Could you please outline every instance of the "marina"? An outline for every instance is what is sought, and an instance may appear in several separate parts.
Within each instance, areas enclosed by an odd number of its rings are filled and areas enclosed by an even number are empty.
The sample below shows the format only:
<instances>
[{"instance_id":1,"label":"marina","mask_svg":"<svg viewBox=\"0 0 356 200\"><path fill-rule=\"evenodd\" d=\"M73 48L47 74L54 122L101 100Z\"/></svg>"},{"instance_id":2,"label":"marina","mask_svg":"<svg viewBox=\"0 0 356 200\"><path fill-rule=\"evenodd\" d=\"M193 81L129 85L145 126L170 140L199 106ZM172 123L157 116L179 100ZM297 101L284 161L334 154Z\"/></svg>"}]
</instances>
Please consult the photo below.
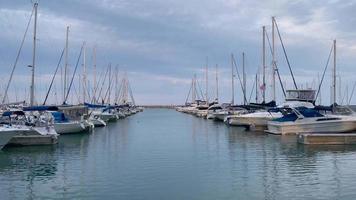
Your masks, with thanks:
<instances>
[{"instance_id":1,"label":"marina","mask_svg":"<svg viewBox=\"0 0 356 200\"><path fill-rule=\"evenodd\" d=\"M222 123L203 119L177 112L171 109L147 109L143 112L132 116L100 129L95 129L93 133L65 135L58 138L58 144L53 146L38 146L4 149L0 156L0 191L3 199L22 199L26 198L41 199L96 199L100 197L111 199L208 199L273 199L352 199L356 194L353 181L356 176L349 167L355 165L354 155L356 150L356 145L299 145L295 136L278 136L265 134L258 132L247 132L239 127L226 126Z\"/></svg>"},{"instance_id":2,"label":"marina","mask_svg":"<svg viewBox=\"0 0 356 200\"><path fill-rule=\"evenodd\" d=\"M100 0L76 1L20 1L0 1L0 79L0 199L190 199L194 200L227 199L271 200L288 199L356 199L356 193L354 189L356 156L356 82L355 75L356 35L352 23L356 2L329 1L325 2L289 1L276 0L261 2L254 0L248 2L207 0L203 3L192 1L104 1Z\"/></svg>"}]
</instances>

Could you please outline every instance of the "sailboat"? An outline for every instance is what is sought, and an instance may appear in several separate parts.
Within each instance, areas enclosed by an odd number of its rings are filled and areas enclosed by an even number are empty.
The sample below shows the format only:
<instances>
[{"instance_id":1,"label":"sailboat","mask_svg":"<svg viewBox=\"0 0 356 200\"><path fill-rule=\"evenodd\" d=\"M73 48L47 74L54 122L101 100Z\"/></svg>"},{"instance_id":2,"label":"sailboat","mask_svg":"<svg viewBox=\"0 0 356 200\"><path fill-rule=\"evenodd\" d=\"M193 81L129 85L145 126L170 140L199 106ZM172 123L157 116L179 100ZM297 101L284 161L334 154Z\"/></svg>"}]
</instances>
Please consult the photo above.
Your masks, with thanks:
<instances>
[{"instance_id":1,"label":"sailboat","mask_svg":"<svg viewBox=\"0 0 356 200\"><path fill-rule=\"evenodd\" d=\"M312 133L339 133L350 132L356 130L356 116L351 109L341 109L344 111L348 110L345 115L341 113L336 111L341 110L337 105L336 100L336 40L334 40L332 49L334 54L333 57L334 58L332 86L333 90L332 97L333 103L330 108L331 114L327 114L323 115L315 108L313 109L302 107L287 108L282 112L284 117L278 118L268 122L268 128L267 132L274 134L281 134ZM319 90L320 92L321 82L319 86Z\"/></svg>"},{"instance_id":2,"label":"sailboat","mask_svg":"<svg viewBox=\"0 0 356 200\"><path fill-rule=\"evenodd\" d=\"M263 82L262 89L263 87L263 100L262 104L249 104L252 105L258 105L262 106L262 109L255 109L251 112L244 114L235 116L228 119L227 122L230 125L242 126L247 128L251 128L262 131L266 130L268 121L278 118L283 116L281 112L277 111L273 111L269 110L269 107L275 107L276 97L275 79L276 71L278 74L278 70L275 59L275 30L276 28L279 34L279 31L276 20L272 16L272 47L270 47L272 56L272 61L273 91L273 100L269 103L265 105L265 88L266 90L265 71L266 67L265 44L266 31L265 26L262 27L263 35L262 54ZM285 94L286 96L286 101L278 107L303 107L312 108L315 106L313 105L315 94L315 90L299 90L296 85L293 74L289 65L288 58L287 61L292 77L296 90L287 90ZM281 85L284 92L283 85ZM280 39L281 43L282 41L281 37ZM286 52L284 51L286 57ZM283 49L284 47L282 42Z\"/></svg>"},{"instance_id":3,"label":"sailboat","mask_svg":"<svg viewBox=\"0 0 356 200\"><path fill-rule=\"evenodd\" d=\"M14 111L14 104L5 104L9 87L11 83L13 76L17 63L19 57L22 49L23 44L30 22L32 19L32 15L31 15L20 47L12 70L5 91L2 102L2 107L0 133L0 149L10 142L15 139L17 140L17 144L25 144L20 142L18 138L31 137L46 137L54 140L55 142L57 139L57 134L53 127L49 113L35 112L35 110L26 110L30 112L23 112L18 105ZM36 57L37 23L37 13L38 3L34 3L33 7L34 19L33 46L32 65L28 65L31 67L31 77L30 100L30 105L34 107L35 87L35 77ZM40 142L30 143L24 145L36 144L38 145L43 144Z\"/></svg>"}]
</instances>

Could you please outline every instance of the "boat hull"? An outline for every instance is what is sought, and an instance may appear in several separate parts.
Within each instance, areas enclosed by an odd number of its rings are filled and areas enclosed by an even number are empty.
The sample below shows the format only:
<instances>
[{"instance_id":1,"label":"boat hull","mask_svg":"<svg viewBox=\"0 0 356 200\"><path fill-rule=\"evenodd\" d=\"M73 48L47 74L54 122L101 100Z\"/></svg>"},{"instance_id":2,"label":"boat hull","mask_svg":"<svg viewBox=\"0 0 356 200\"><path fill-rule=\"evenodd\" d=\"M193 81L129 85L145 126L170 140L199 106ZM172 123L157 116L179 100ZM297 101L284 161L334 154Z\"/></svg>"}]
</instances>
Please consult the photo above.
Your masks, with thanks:
<instances>
[{"instance_id":1,"label":"boat hull","mask_svg":"<svg viewBox=\"0 0 356 200\"><path fill-rule=\"evenodd\" d=\"M268 122L268 129L266 132L273 134L282 135L292 134L307 133L341 133L355 131L356 129L356 121L354 120L341 121L339 120L333 120L335 121L321 122L316 122L312 123L304 122L276 122L272 121Z\"/></svg>"},{"instance_id":2,"label":"boat hull","mask_svg":"<svg viewBox=\"0 0 356 200\"><path fill-rule=\"evenodd\" d=\"M11 129L1 128L0 131L0 150L15 136L20 134L23 131L21 130Z\"/></svg>"},{"instance_id":3,"label":"boat hull","mask_svg":"<svg viewBox=\"0 0 356 200\"><path fill-rule=\"evenodd\" d=\"M72 122L67 122L59 123L55 123L54 126L55 129L58 134L64 134L79 133L85 131L85 125L83 123L76 121Z\"/></svg>"}]
</instances>

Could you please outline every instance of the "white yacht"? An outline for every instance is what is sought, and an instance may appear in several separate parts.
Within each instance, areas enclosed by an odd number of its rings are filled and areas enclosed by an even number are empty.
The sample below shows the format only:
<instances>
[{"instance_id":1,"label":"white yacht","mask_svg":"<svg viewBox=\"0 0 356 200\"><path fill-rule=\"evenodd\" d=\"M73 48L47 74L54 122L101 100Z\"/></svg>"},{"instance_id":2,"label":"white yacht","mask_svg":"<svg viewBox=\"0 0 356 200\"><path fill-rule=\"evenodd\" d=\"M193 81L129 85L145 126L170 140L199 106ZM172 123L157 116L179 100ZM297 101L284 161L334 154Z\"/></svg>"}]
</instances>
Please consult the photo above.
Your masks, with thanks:
<instances>
[{"instance_id":1,"label":"white yacht","mask_svg":"<svg viewBox=\"0 0 356 200\"><path fill-rule=\"evenodd\" d=\"M52 119L49 113L43 114L43 112L35 112L31 111L29 114L19 110L15 111L6 111L2 113L0 121L1 121L0 132L0 149L10 142L14 144L13 140L16 139L31 136L35 136L46 137L56 142L58 134L54 129ZM32 145L44 144L40 142L36 143L31 142ZM17 145L23 145L20 141Z\"/></svg>"},{"instance_id":2,"label":"white yacht","mask_svg":"<svg viewBox=\"0 0 356 200\"><path fill-rule=\"evenodd\" d=\"M268 129L266 132L273 134L285 135L286 134L309 133L341 133L355 131L356 129L356 115L339 115L331 114L323 115L319 112L314 109L307 108L303 107L297 108L289 108L284 111L284 116L273 120L268 122Z\"/></svg>"},{"instance_id":3,"label":"white yacht","mask_svg":"<svg viewBox=\"0 0 356 200\"><path fill-rule=\"evenodd\" d=\"M280 110L269 109L267 107L264 109L258 109L253 111L249 113L232 116L227 119L227 124L237 126L241 126L255 130L263 131L267 129L267 122L274 119L279 118L283 116ZM315 106L310 102L313 102L315 98L315 90L308 89L306 90L286 90L287 94L286 101L282 104L278 106L279 108L288 107L301 107L312 108ZM255 104L251 106L258 105L259 104Z\"/></svg>"}]
</instances>

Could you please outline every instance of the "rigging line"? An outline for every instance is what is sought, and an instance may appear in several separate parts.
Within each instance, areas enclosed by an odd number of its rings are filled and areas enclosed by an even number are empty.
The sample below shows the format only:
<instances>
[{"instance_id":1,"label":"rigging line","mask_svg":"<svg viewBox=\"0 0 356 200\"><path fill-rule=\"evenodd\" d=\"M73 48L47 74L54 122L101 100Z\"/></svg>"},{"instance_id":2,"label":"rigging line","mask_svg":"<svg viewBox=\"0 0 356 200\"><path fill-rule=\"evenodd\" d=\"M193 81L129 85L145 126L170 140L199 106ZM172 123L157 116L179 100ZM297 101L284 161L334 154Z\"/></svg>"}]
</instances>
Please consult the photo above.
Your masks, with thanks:
<instances>
[{"instance_id":1,"label":"rigging line","mask_svg":"<svg viewBox=\"0 0 356 200\"><path fill-rule=\"evenodd\" d=\"M199 91L201 96L200 95L201 98L198 97L199 99L204 100L204 96L202 90L202 88L200 86L199 81L195 82L197 83ZM199 93L198 94L199 96Z\"/></svg>"},{"instance_id":2,"label":"rigging line","mask_svg":"<svg viewBox=\"0 0 356 200\"><path fill-rule=\"evenodd\" d=\"M250 94L249 101L247 102L251 102L252 95L254 91L256 82L256 78L255 80L254 78L253 87Z\"/></svg>"},{"instance_id":3,"label":"rigging line","mask_svg":"<svg viewBox=\"0 0 356 200\"><path fill-rule=\"evenodd\" d=\"M244 89L242 81L240 75L238 71L237 64L234 56L232 53L232 60L235 67L236 71L240 84L242 90L244 95L243 94L245 102L247 102L245 91L245 89Z\"/></svg>"},{"instance_id":4,"label":"rigging line","mask_svg":"<svg viewBox=\"0 0 356 200\"><path fill-rule=\"evenodd\" d=\"M100 99L98 98L102 98L101 95L103 88L105 84L105 82L109 69L109 67L108 67L105 73L104 78L102 81L101 87L99 91L99 93L96 100L97 101Z\"/></svg>"},{"instance_id":5,"label":"rigging line","mask_svg":"<svg viewBox=\"0 0 356 200\"><path fill-rule=\"evenodd\" d=\"M98 88L101 81L101 79L103 75L103 71L101 71L99 75L99 79L98 80L95 84L92 90L93 90L93 94L92 101L94 104L96 100L96 93Z\"/></svg>"},{"instance_id":6,"label":"rigging line","mask_svg":"<svg viewBox=\"0 0 356 200\"><path fill-rule=\"evenodd\" d=\"M128 84L129 91L133 105L135 106L136 105L135 102L132 91L130 82L128 81L130 80L127 80Z\"/></svg>"},{"instance_id":7,"label":"rigging line","mask_svg":"<svg viewBox=\"0 0 356 200\"><path fill-rule=\"evenodd\" d=\"M353 96L356 85L356 80L354 83L350 97L348 100L348 105L349 105Z\"/></svg>"},{"instance_id":8,"label":"rigging line","mask_svg":"<svg viewBox=\"0 0 356 200\"><path fill-rule=\"evenodd\" d=\"M284 54L285 58L289 68L289 70L291 74L292 78L295 88L296 89L298 89L295 79L291 66L289 61L288 56L286 52L286 50L283 42L282 39L278 26L278 25L275 19L273 17L274 21L274 22L276 26L277 31L281 44Z\"/></svg>"},{"instance_id":9,"label":"rigging line","mask_svg":"<svg viewBox=\"0 0 356 200\"><path fill-rule=\"evenodd\" d=\"M73 85L73 89L76 95L75 96L77 97L77 101L80 102L80 95L79 95L75 86L76 85ZM72 100L73 100L73 99L72 98Z\"/></svg>"},{"instance_id":10,"label":"rigging line","mask_svg":"<svg viewBox=\"0 0 356 200\"><path fill-rule=\"evenodd\" d=\"M119 85L118 95L116 99L115 98L115 102L120 103L121 102L121 98L122 94L121 95L122 91L121 93L123 85L123 81L121 79L120 87Z\"/></svg>"},{"instance_id":11,"label":"rigging line","mask_svg":"<svg viewBox=\"0 0 356 200\"><path fill-rule=\"evenodd\" d=\"M109 82L108 86L109 85L107 90L106 91L104 98L104 101L108 100L109 98L107 100L108 94L114 81L112 77L113 77L114 74L110 75L109 73L110 78L108 79L112 82ZM109 102L108 102L109 104L111 103Z\"/></svg>"},{"instance_id":12,"label":"rigging line","mask_svg":"<svg viewBox=\"0 0 356 200\"><path fill-rule=\"evenodd\" d=\"M50 92L52 88L53 83L59 68L62 60L65 48L64 48L61 53L61 55L56 68L55 72L53 76L49 87L45 98L43 104L44 105L45 105L48 98Z\"/></svg>"},{"instance_id":13,"label":"rigging line","mask_svg":"<svg viewBox=\"0 0 356 200\"><path fill-rule=\"evenodd\" d=\"M84 42L82 46L81 47L81 48L77 61L75 69L73 73L73 74L68 90L64 101L63 104L65 104L68 98L70 92L71 86L72 88L74 78L77 70L78 66L82 53L84 45Z\"/></svg>"},{"instance_id":14,"label":"rigging line","mask_svg":"<svg viewBox=\"0 0 356 200\"><path fill-rule=\"evenodd\" d=\"M274 62L275 70L276 73L277 71L277 76L278 76L281 88L284 95L284 97L286 97L286 93L284 87L280 76L279 69L276 62ZM270 40L267 32L266 31L266 36L268 43L271 55L273 52Z\"/></svg>"},{"instance_id":15,"label":"rigging line","mask_svg":"<svg viewBox=\"0 0 356 200\"><path fill-rule=\"evenodd\" d=\"M14 73L15 70L21 53L25 40L27 34L31 21L34 11L35 7L34 5L28 22L26 27L25 32L22 39L15 61L11 72L9 80L6 87L2 102L2 104L4 104L6 100L9 87L11 83Z\"/></svg>"},{"instance_id":16,"label":"rigging line","mask_svg":"<svg viewBox=\"0 0 356 200\"><path fill-rule=\"evenodd\" d=\"M322 77L318 87L318 90L314 101L315 103L319 95L321 88L326 72L327 68L329 64L330 60L333 50L333 44L330 50L326 65L324 69Z\"/></svg>"},{"instance_id":17,"label":"rigging line","mask_svg":"<svg viewBox=\"0 0 356 200\"><path fill-rule=\"evenodd\" d=\"M343 105L343 103L346 97L347 93L347 88L346 86L344 94L341 101L341 105Z\"/></svg>"},{"instance_id":18,"label":"rigging line","mask_svg":"<svg viewBox=\"0 0 356 200\"><path fill-rule=\"evenodd\" d=\"M193 83L193 79L192 82L190 86L190 88L188 94L186 98L185 104L187 104L189 97L192 89Z\"/></svg>"}]
</instances>

